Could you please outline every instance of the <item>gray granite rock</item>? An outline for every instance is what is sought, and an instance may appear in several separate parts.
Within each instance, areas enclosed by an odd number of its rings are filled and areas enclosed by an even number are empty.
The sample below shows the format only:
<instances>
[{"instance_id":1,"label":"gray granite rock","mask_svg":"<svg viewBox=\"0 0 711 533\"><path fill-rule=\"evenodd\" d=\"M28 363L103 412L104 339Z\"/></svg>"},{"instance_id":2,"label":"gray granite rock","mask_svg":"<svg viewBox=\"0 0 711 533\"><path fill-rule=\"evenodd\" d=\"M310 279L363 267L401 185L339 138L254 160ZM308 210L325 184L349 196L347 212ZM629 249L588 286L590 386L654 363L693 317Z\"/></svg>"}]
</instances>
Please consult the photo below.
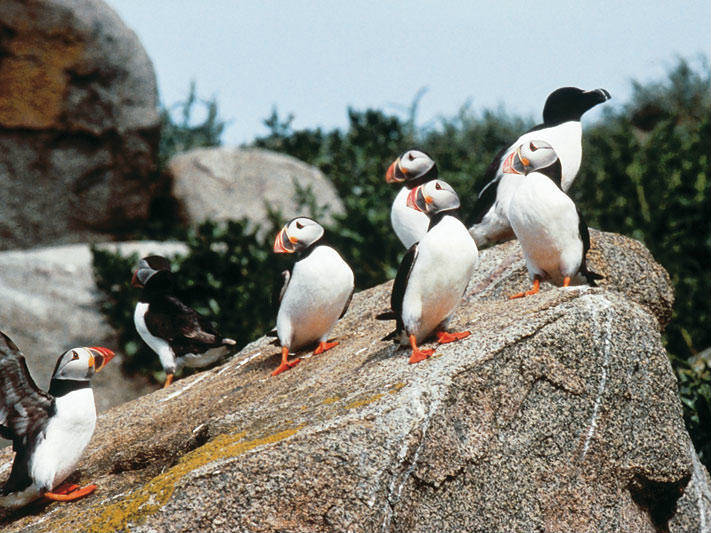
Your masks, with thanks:
<instances>
[{"instance_id":1,"label":"gray granite rock","mask_svg":"<svg viewBox=\"0 0 711 533\"><path fill-rule=\"evenodd\" d=\"M254 148L247 149L219 147L196 149L174 156L167 165L172 181L172 195L180 203L182 215L188 224L197 224L207 219L218 220L233 220L245 217L259 226L267 220L267 207L279 211L285 220L308 213L298 205L294 183L317 194L319 205L326 205L332 213L342 213L342 205L333 186L318 169L287 155Z\"/></svg>"},{"instance_id":2,"label":"gray granite rock","mask_svg":"<svg viewBox=\"0 0 711 533\"><path fill-rule=\"evenodd\" d=\"M157 110L157 90L153 66L134 32L126 27L115 12L100 0L2 0L0 7L0 203L0 249L32 246L38 244L95 240L130 230L132 223L146 218L153 195L160 122Z\"/></svg>"},{"instance_id":3,"label":"gray granite rock","mask_svg":"<svg viewBox=\"0 0 711 533\"><path fill-rule=\"evenodd\" d=\"M407 364L408 352L380 339L391 327L373 318L388 305L390 282L358 294L333 334L342 344L319 356L306 356L299 366L272 379L268 373L279 364L279 350L265 338L252 343L224 365L190 376L174 385L108 411L100 417L96 433L74 479L99 483L97 493L70 506L38 506L4 520L5 531L182 532L194 531L511 532L701 532L711 524L711 482L696 458L683 422L674 377L659 332L672 296L668 279L637 242L612 235L595 232L593 267L607 276L606 286L560 289L547 286L537 296L511 301L504 296L528 285L513 243L488 249L451 326L472 331L470 338L436 348L436 356L415 366ZM634 266L646 275L632 288L626 282ZM9 469L10 452L0 455L0 469Z\"/></svg>"}]
</instances>

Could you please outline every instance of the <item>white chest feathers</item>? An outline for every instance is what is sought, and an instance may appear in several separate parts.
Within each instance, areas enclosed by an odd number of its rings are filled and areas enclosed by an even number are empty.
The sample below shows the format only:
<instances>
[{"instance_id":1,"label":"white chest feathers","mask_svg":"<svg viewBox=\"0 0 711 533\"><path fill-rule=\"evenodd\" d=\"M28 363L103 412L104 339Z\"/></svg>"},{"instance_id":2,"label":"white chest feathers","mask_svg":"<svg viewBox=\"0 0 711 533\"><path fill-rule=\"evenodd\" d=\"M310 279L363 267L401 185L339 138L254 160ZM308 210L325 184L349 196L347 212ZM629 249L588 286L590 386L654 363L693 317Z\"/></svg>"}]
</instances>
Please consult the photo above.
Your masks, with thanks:
<instances>
[{"instance_id":1,"label":"white chest feathers","mask_svg":"<svg viewBox=\"0 0 711 533\"><path fill-rule=\"evenodd\" d=\"M93 393L91 388L83 388L56 398L56 414L49 419L44 436L37 445L29 465L30 473L35 485L43 489L49 490L60 484L73 472L93 434L96 422L96 414Z\"/></svg>"},{"instance_id":2,"label":"white chest feathers","mask_svg":"<svg viewBox=\"0 0 711 533\"><path fill-rule=\"evenodd\" d=\"M346 303L354 288L354 278L352 270L336 251L328 246L320 245L306 257L296 262L286 291L282 299L277 317L277 333L282 346L287 346L291 349L296 349L307 344L325 339L345 308Z\"/></svg>"},{"instance_id":3,"label":"white chest feathers","mask_svg":"<svg viewBox=\"0 0 711 533\"><path fill-rule=\"evenodd\" d=\"M402 317L406 334L414 334L418 343L431 334L437 326L449 318L461 299L478 263L478 250L468 231L457 218L446 216L423 237L418 246L418 252L408 280L403 300Z\"/></svg>"},{"instance_id":4,"label":"white chest feathers","mask_svg":"<svg viewBox=\"0 0 711 533\"><path fill-rule=\"evenodd\" d=\"M409 249L415 242L419 242L427 232L429 225L429 217L420 211L407 207L406 203L408 194L411 192L407 187L403 187L396 197L392 205L391 212L391 223L396 234L405 247Z\"/></svg>"},{"instance_id":5,"label":"white chest feathers","mask_svg":"<svg viewBox=\"0 0 711 533\"><path fill-rule=\"evenodd\" d=\"M562 278L576 274L582 262L583 246L579 231L579 219L574 202L546 176L539 173L530 173L516 191L509 204L508 217L524 252L530 276L548 277L559 283Z\"/></svg>"}]
</instances>

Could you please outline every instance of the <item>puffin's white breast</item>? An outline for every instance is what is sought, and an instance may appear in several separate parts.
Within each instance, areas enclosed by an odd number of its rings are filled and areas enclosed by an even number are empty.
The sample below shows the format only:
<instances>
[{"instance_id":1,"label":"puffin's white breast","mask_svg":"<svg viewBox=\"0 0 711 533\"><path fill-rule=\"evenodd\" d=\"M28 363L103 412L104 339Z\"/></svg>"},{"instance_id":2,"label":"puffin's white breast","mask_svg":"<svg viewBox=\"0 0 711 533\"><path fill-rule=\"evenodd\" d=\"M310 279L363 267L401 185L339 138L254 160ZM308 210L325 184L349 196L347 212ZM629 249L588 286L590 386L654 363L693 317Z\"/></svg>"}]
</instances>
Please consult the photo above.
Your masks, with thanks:
<instances>
[{"instance_id":1,"label":"puffin's white breast","mask_svg":"<svg viewBox=\"0 0 711 533\"><path fill-rule=\"evenodd\" d=\"M56 413L49 419L44 436L35 449L29 464L30 474L36 485L45 489L49 490L60 484L74 470L93 434L96 422L96 414L93 393L91 388L82 388L68 393L55 399Z\"/></svg>"},{"instance_id":2,"label":"puffin's white breast","mask_svg":"<svg viewBox=\"0 0 711 533\"><path fill-rule=\"evenodd\" d=\"M395 198L391 210L391 223L396 234L405 247L409 249L415 242L419 242L427 232L429 225L429 218L426 214L406 206L407 195L411 192L407 187L403 187Z\"/></svg>"},{"instance_id":3,"label":"puffin's white breast","mask_svg":"<svg viewBox=\"0 0 711 533\"><path fill-rule=\"evenodd\" d=\"M281 345L296 349L308 343L318 341L327 335L338 319L354 286L354 278L352 270L336 251L328 246L320 245L306 257L296 262L286 291L281 302L277 317L277 331Z\"/></svg>"},{"instance_id":4,"label":"puffin's white breast","mask_svg":"<svg viewBox=\"0 0 711 533\"><path fill-rule=\"evenodd\" d=\"M518 188L509 205L508 217L519 240L528 264L530 274L549 275L555 280L567 275L574 275L578 270L582 257L582 242L579 232L579 220L575 205L571 199L563 192L545 175L538 173L530 173Z\"/></svg>"},{"instance_id":5,"label":"puffin's white breast","mask_svg":"<svg viewBox=\"0 0 711 533\"><path fill-rule=\"evenodd\" d=\"M478 250L468 231L460 221L450 216L446 216L423 237L418 246L418 254L410 274L404 296L402 316L406 332L415 335L418 343L432 333L436 327L450 315L459 303L478 262Z\"/></svg>"}]
</instances>

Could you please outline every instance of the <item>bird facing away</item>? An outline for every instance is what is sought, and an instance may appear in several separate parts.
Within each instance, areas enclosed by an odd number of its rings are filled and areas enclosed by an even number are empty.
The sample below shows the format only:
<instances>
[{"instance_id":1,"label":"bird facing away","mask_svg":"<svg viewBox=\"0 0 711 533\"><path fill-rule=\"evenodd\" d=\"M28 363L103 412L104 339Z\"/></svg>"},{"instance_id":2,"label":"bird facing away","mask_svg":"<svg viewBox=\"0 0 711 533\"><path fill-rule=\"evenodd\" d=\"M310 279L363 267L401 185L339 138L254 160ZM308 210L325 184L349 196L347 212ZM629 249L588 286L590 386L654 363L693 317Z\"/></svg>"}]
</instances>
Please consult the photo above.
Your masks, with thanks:
<instances>
[{"instance_id":1,"label":"bird facing away","mask_svg":"<svg viewBox=\"0 0 711 533\"><path fill-rule=\"evenodd\" d=\"M73 472L93 434L96 422L94 398L90 383L91 378L115 356L111 350L101 347L82 347L69 350L59 357L53 372L48 393L39 389L30 375L23 354L8 336L0 331L0 435L12 441L15 455L9 478L0 489L0 506L8 508L20 507L43 496L51 500L70 501L86 496L97 488L93 484L82 487L62 483Z\"/></svg>"},{"instance_id":2,"label":"bird facing away","mask_svg":"<svg viewBox=\"0 0 711 533\"><path fill-rule=\"evenodd\" d=\"M354 291L354 276L351 269L338 252L323 241L324 229L315 221L306 217L297 217L286 224L276 235L273 248L274 253L295 254L297 258L291 270L282 272L283 285L273 301L277 310L277 334L281 349L281 365L270 374L274 377L299 363L300 359L288 360L288 353L318 343L313 355L318 355L336 346L339 342L327 342L329 333L338 320L346 313Z\"/></svg>"},{"instance_id":3,"label":"bird facing away","mask_svg":"<svg viewBox=\"0 0 711 533\"><path fill-rule=\"evenodd\" d=\"M134 313L134 323L137 331L146 344L156 353L166 374L165 388L172 383L175 373L183 367L202 368L214 363L229 353L236 343L234 339L222 337L207 319L176 297L173 292L174 276L170 269L170 264L166 258L154 255L145 257L140 260L132 279L132 286L142 289Z\"/></svg>"},{"instance_id":4,"label":"bird facing away","mask_svg":"<svg viewBox=\"0 0 711 533\"><path fill-rule=\"evenodd\" d=\"M406 204L408 194L415 187L437 178L438 172L436 164L428 154L418 150L408 150L390 164L386 173L386 183L403 183L403 186L395 198L391 210L391 223L396 234L406 249L422 238L425 234L429 226L429 218L425 213L408 208Z\"/></svg>"},{"instance_id":5,"label":"bird facing away","mask_svg":"<svg viewBox=\"0 0 711 533\"><path fill-rule=\"evenodd\" d=\"M598 89L587 91L573 87L562 87L552 92L546 100L543 112L543 123L536 126L521 136L509 146L500 151L486 170L484 178L487 183L480 192L475 206L470 231L479 247L513 238L514 233L506 216L506 206L513 192L520 181L505 169L506 164L517 147L531 140L538 140L548 142L558 155L558 165L549 168L547 172L556 173L560 176L550 175L553 180L559 179L562 191L567 191L575 178L580 167L582 156L582 134L581 117L588 110L610 99L610 93L604 89Z\"/></svg>"},{"instance_id":6,"label":"bird facing away","mask_svg":"<svg viewBox=\"0 0 711 533\"><path fill-rule=\"evenodd\" d=\"M521 175L522 181L513 194L507 206L507 216L521 245L533 286L531 290L515 294L510 298L517 298L538 293L541 279L548 279L567 288L572 277L579 273L583 275L591 286L595 286L595 280L602 277L586 268L586 256L590 246L589 232L580 212L572 201L560 187L560 183L556 183L542 171L558 162L556 152L549 143L539 140L530 140L516 148L511 171Z\"/></svg>"},{"instance_id":7,"label":"bird facing away","mask_svg":"<svg viewBox=\"0 0 711 533\"><path fill-rule=\"evenodd\" d=\"M459 303L478 263L478 251L475 243L457 215L460 202L456 193L450 185L440 180L433 180L412 189L407 198L407 207L427 214L430 221L428 231L419 242L412 245L402 260L394 282L391 297L391 311L377 316L378 319L396 319L396 330L385 338L394 338L402 345L409 344L412 350L409 363L417 363L434 354L434 350L424 350L417 347L434 332L440 344L456 341L469 336L469 331L450 333L445 331L451 316Z\"/></svg>"}]
</instances>

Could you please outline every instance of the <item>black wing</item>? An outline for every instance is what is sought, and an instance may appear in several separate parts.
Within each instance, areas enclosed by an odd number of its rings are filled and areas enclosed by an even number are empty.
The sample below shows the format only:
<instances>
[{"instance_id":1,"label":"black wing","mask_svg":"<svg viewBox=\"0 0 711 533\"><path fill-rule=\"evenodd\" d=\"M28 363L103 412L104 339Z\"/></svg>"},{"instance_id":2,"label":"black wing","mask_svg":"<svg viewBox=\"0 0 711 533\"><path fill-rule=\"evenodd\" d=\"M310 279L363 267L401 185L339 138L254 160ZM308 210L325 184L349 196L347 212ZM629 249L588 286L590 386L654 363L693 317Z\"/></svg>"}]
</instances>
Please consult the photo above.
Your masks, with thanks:
<instances>
[{"instance_id":1,"label":"black wing","mask_svg":"<svg viewBox=\"0 0 711 533\"><path fill-rule=\"evenodd\" d=\"M44 430L48 420L55 412L55 402L53 397L39 389L30 375L23 355L14 343L4 333L0 332L0 435L13 441L13 448L17 453L9 479L0 491L4 494L24 489L31 484L28 469L28 460L40 435Z\"/></svg>"},{"instance_id":2,"label":"black wing","mask_svg":"<svg viewBox=\"0 0 711 533\"><path fill-rule=\"evenodd\" d=\"M590 240L589 229L579 208L576 206L577 213L579 218L579 232L583 245L582 257L580 269L580 273L585 277L589 285L594 287L597 286L595 280L604 279L604 276L592 271L588 270L586 263L587 252L590 248Z\"/></svg>"},{"instance_id":3,"label":"black wing","mask_svg":"<svg viewBox=\"0 0 711 533\"><path fill-rule=\"evenodd\" d=\"M403 329L402 314L402 310L404 297L409 277L416 260L418 253L418 247L419 243L414 243L406 253L402 260L397 272L393 285L391 296L391 310L395 313L397 322L397 330L399 331Z\"/></svg>"},{"instance_id":4,"label":"black wing","mask_svg":"<svg viewBox=\"0 0 711 533\"><path fill-rule=\"evenodd\" d=\"M150 308L145 317L146 326L153 335L168 340L178 356L187 353L201 353L210 348L222 345L223 338L219 335L210 322L190 307L184 304L178 299L172 296L165 296L150 303Z\"/></svg>"},{"instance_id":5,"label":"black wing","mask_svg":"<svg viewBox=\"0 0 711 533\"><path fill-rule=\"evenodd\" d=\"M272 303L273 313L275 317L278 313L281 302L289 284L291 276L291 269L282 271L281 276L283 281L281 287L277 284L274 285L272 295Z\"/></svg>"},{"instance_id":6,"label":"black wing","mask_svg":"<svg viewBox=\"0 0 711 533\"><path fill-rule=\"evenodd\" d=\"M352 300L354 294L355 288L354 288L350 294L346 302L342 312L340 316L339 315L339 320L345 315L349 307Z\"/></svg>"},{"instance_id":7,"label":"black wing","mask_svg":"<svg viewBox=\"0 0 711 533\"><path fill-rule=\"evenodd\" d=\"M531 132L536 131L543 129L545 129L551 127L550 125L547 125L543 123L541 123L536 125L527 131L523 134L521 135L524 135Z\"/></svg>"},{"instance_id":8,"label":"black wing","mask_svg":"<svg viewBox=\"0 0 711 533\"><path fill-rule=\"evenodd\" d=\"M468 225L479 224L495 202L497 189L501 176L498 172L503 157L511 147L509 146L499 151L485 171L484 178L486 184L483 189L479 192L478 198L473 209L473 217Z\"/></svg>"}]
</instances>

